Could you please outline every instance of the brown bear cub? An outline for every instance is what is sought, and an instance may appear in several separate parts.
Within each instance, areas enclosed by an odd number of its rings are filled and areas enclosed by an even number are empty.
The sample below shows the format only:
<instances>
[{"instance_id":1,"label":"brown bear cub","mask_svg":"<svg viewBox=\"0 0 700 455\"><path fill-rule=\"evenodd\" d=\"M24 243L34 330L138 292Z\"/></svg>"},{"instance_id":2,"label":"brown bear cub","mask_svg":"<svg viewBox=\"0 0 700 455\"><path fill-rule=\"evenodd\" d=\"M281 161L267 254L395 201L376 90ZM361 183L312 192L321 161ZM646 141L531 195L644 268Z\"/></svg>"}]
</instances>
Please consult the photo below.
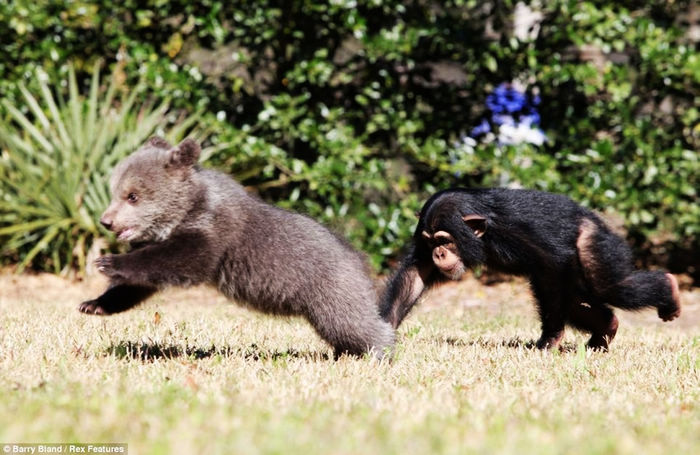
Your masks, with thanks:
<instances>
[{"instance_id":1,"label":"brown bear cub","mask_svg":"<svg viewBox=\"0 0 700 455\"><path fill-rule=\"evenodd\" d=\"M105 315L124 311L138 304L166 285L186 286L204 283L213 285L229 298L269 314L306 317L321 337L333 347L336 356L345 353L359 355L369 352L380 358L394 345L394 331L390 324L380 319L377 296L362 256L325 228L310 218L271 206L246 193L243 187L223 173L200 168L197 163L201 148L193 140L186 140L174 147L163 139L155 137L117 165L110 181L112 200L100 221L108 229L116 233L118 240L129 243L132 248L127 254L107 255L96 260L97 268L110 279L110 286L101 296L81 304L79 310L84 313Z\"/></svg>"}]
</instances>

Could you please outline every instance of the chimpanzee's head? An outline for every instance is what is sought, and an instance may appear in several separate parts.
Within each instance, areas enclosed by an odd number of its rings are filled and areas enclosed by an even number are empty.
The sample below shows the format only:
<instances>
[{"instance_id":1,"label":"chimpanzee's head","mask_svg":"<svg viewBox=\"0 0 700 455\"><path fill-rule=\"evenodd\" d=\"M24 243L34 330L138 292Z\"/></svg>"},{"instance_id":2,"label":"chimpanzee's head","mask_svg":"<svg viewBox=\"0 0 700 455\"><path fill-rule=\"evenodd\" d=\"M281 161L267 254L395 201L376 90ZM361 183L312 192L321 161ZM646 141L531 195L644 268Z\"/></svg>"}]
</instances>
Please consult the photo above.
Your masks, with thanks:
<instances>
[{"instance_id":1,"label":"chimpanzee's head","mask_svg":"<svg viewBox=\"0 0 700 455\"><path fill-rule=\"evenodd\" d=\"M444 276L454 280L458 279L463 275L467 268L482 263L485 259L484 255L482 237L486 232L487 218L474 212L449 194L432 198L426 203L419 214L420 218L414 239L418 248L431 255L434 264Z\"/></svg>"}]
</instances>

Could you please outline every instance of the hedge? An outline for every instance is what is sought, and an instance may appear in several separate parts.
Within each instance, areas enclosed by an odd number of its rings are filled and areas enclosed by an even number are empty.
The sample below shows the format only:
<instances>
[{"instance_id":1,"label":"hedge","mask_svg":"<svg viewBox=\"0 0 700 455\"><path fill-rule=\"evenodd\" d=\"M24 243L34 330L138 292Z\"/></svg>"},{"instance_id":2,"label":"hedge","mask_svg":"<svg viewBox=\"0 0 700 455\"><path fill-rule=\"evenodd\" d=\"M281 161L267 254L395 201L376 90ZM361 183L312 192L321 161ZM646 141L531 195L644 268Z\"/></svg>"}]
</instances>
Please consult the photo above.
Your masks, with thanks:
<instances>
[{"instance_id":1,"label":"hedge","mask_svg":"<svg viewBox=\"0 0 700 455\"><path fill-rule=\"evenodd\" d=\"M208 145L219 146L205 165L222 168L275 204L307 213L337 230L368 253L377 270L391 266L409 238L416 221L414 212L431 192L450 186L502 186L535 188L567 194L580 203L618 218L644 265L655 264L697 276L700 222L698 187L700 136L700 60L690 12L695 6L689 1L627 2L555 0L550 2L341 0L327 1L116 1L18 0L0 5L0 97L26 111L17 86L21 80L31 87L33 70L40 65L55 81L65 77L68 62L76 68L80 87L87 91L94 62L101 60L129 85L144 81L152 98L171 100L172 108L190 112L207 111L201 121L212 130ZM487 101L504 83L537 103L534 127L547 139L541 144L504 142L496 136L473 135L477 126L501 127ZM541 17L527 31L513 25L523 18L524 4ZM23 252L4 252L7 259Z\"/></svg>"}]
</instances>

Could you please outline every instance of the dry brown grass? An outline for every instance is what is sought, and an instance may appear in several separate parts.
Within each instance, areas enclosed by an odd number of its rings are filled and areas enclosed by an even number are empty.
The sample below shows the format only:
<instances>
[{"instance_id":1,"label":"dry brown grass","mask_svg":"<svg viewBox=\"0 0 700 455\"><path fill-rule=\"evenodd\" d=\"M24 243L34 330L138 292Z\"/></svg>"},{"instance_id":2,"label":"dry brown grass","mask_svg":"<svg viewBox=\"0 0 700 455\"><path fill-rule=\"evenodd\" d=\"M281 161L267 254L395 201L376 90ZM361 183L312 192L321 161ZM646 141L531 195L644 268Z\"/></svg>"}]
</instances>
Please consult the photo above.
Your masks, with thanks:
<instances>
[{"instance_id":1,"label":"dry brown grass","mask_svg":"<svg viewBox=\"0 0 700 455\"><path fill-rule=\"evenodd\" d=\"M539 330L527 286L519 280L486 287L471 279L434 291L401 327L395 361L380 363L370 359L343 358L333 362L329 349L304 321L260 315L231 304L210 289L172 290L127 313L105 318L82 315L75 310L78 302L99 292L104 282L72 283L53 276L18 276L2 274L0 286L0 442L127 442L132 453L301 453L305 454L414 453L580 453L691 453L700 451L700 291L683 292L684 312L678 321L662 324L652 311L634 314L618 312L622 326L608 354L584 351L585 336L568 331L563 353L538 352L530 347Z\"/></svg>"}]
</instances>

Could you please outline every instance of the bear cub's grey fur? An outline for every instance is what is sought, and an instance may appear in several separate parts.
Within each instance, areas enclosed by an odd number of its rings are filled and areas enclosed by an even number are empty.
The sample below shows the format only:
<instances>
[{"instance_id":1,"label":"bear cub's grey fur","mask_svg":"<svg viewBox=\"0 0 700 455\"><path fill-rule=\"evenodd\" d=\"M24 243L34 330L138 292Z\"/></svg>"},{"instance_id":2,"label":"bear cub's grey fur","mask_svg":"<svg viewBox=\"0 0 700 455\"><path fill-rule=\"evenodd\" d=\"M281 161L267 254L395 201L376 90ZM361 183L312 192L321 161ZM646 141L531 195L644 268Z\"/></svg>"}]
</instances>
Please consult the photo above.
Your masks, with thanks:
<instances>
[{"instance_id":1,"label":"bear cub's grey fur","mask_svg":"<svg viewBox=\"0 0 700 455\"><path fill-rule=\"evenodd\" d=\"M271 206L246 193L243 187L224 174L196 166L201 147L189 139L174 147L161 138L152 138L142 147L117 165L110 182L112 201L100 220L105 227L115 232L119 240L130 244L133 248L127 254L108 255L97 259L97 268L111 279L108 289L98 298L80 304L79 311L92 314L111 314L126 310L146 299L159 289L169 285L185 286L203 283L215 286L228 297L266 313L303 316L334 349L337 356L343 353L360 354L371 352L380 357L394 345L394 331L379 315L376 292L368 275L366 265L360 254L312 219Z\"/></svg>"}]
</instances>

